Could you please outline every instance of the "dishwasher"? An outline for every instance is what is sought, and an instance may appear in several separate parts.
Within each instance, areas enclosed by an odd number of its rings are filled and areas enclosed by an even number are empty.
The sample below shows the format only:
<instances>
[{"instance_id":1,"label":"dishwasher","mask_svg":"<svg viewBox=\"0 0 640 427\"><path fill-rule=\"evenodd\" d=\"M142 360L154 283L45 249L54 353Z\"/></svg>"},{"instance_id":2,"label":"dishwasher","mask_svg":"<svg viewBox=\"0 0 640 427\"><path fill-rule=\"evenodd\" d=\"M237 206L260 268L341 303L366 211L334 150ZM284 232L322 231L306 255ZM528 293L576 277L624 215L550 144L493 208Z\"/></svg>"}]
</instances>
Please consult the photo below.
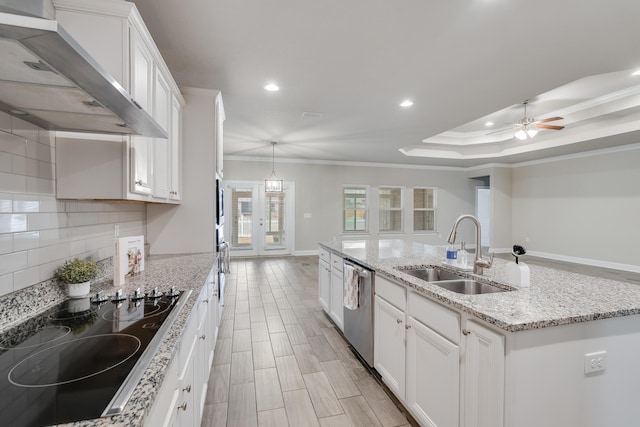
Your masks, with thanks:
<instances>
[{"instance_id":1,"label":"dishwasher","mask_svg":"<svg viewBox=\"0 0 640 427\"><path fill-rule=\"evenodd\" d=\"M351 345L361 358L368 366L373 367L373 345L374 337L373 333L374 297L374 273L373 271L351 261L345 260L343 265L353 267L358 275L358 307L354 310L344 307L344 335ZM343 280L347 280L347 275L345 274Z\"/></svg>"}]
</instances>

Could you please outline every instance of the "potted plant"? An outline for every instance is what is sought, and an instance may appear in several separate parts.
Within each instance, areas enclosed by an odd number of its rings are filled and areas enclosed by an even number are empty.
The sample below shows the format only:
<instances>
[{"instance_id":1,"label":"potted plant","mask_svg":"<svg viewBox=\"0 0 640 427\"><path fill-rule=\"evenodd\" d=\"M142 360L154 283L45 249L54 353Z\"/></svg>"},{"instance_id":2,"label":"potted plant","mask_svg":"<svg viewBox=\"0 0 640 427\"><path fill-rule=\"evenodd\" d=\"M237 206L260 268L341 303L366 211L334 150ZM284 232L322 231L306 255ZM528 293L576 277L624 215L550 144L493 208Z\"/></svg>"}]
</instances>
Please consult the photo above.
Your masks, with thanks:
<instances>
[{"instance_id":1,"label":"potted plant","mask_svg":"<svg viewBox=\"0 0 640 427\"><path fill-rule=\"evenodd\" d=\"M70 298L83 298L90 294L90 281L97 276L98 270L94 261L82 260L76 258L70 261L66 261L62 266L55 270L54 276L59 282L67 285L68 294Z\"/></svg>"}]
</instances>

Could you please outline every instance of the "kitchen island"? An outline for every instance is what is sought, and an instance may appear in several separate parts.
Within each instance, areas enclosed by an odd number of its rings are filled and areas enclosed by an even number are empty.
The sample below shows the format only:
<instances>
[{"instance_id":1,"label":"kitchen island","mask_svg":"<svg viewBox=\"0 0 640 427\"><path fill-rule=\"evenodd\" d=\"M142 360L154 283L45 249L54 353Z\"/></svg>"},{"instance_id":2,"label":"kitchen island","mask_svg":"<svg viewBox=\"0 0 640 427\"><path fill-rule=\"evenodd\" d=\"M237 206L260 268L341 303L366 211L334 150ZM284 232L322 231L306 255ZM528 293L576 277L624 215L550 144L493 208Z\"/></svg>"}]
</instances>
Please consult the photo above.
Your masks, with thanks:
<instances>
[{"instance_id":1,"label":"kitchen island","mask_svg":"<svg viewBox=\"0 0 640 427\"><path fill-rule=\"evenodd\" d=\"M154 287L165 294L172 286L179 291L185 291L180 301L182 307L175 320L164 336L162 341L121 413L117 415L65 424L69 426L130 426L157 425L158 420L172 419L181 425L199 425L200 414L196 411L202 407L214 345L218 312L215 304L208 304L209 300L217 299L217 290L215 286L215 263L218 256L213 253L151 256L145 260L145 271L138 276L127 279L126 285L114 287L112 280L107 279L91 284L92 295L101 290L105 295L113 296L116 290L122 289L123 295L132 295L138 287L142 294L151 292ZM46 309L64 300L65 296L56 285L50 283L29 292L17 293L3 307L3 316L14 325L25 319L16 316L17 306ZM177 388L179 379L189 382L189 394L174 393L172 389ZM174 410L189 398L191 402L181 410ZM179 398L174 407L168 405L173 397ZM205 335L199 328L208 328Z\"/></svg>"},{"instance_id":2,"label":"kitchen island","mask_svg":"<svg viewBox=\"0 0 640 427\"><path fill-rule=\"evenodd\" d=\"M640 418L640 410L634 402L640 401L640 391L636 385L640 372L637 361L640 351L640 286L531 265L531 286L510 291L479 295L464 295L449 291L404 273L396 267L440 266L445 257L445 249L404 240L347 240L320 244L321 248L375 271L374 365L386 383L418 421L426 425L497 426L532 426L593 427L605 425L635 426ZM463 276L499 286L507 285L505 271L507 261L496 259L492 267L479 276L466 272L459 272Z\"/></svg>"}]
</instances>

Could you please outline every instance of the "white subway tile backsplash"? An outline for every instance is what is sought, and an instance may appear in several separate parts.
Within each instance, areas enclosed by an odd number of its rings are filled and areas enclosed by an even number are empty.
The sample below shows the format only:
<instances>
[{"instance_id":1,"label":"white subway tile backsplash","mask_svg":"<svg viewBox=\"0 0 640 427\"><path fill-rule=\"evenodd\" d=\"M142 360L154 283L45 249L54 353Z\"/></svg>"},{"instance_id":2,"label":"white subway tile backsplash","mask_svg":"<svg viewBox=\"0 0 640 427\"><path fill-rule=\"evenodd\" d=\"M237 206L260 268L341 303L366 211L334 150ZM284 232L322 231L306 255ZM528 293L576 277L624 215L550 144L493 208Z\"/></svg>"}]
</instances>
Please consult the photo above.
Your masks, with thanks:
<instances>
[{"instance_id":1,"label":"white subway tile backsplash","mask_svg":"<svg viewBox=\"0 0 640 427\"><path fill-rule=\"evenodd\" d=\"M20 290L40 282L40 270L39 266L35 266L24 270L18 271L14 273L13 281L14 291Z\"/></svg>"},{"instance_id":2,"label":"white subway tile backsplash","mask_svg":"<svg viewBox=\"0 0 640 427\"><path fill-rule=\"evenodd\" d=\"M13 211L13 196L10 194L4 193L0 193L0 213L12 213Z\"/></svg>"},{"instance_id":3,"label":"white subway tile backsplash","mask_svg":"<svg viewBox=\"0 0 640 427\"><path fill-rule=\"evenodd\" d=\"M0 112L0 131L10 133L11 131L11 116L6 113L2 112Z\"/></svg>"},{"instance_id":4,"label":"white subway tile backsplash","mask_svg":"<svg viewBox=\"0 0 640 427\"><path fill-rule=\"evenodd\" d=\"M0 151L8 153L19 156L26 157L26 139L22 137L10 134L11 133L0 132Z\"/></svg>"},{"instance_id":5,"label":"white subway tile backsplash","mask_svg":"<svg viewBox=\"0 0 640 427\"><path fill-rule=\"evenodd\" d=\"M83 200L58 200L55 196L55 140L54 133L41 129L0 112L0 296L52 278L55 269L72 257L87 258L98 261L113 256L114 224L119 225L121 236L146 234L146 206L139 204L129 204Z\"/></svg>"},{"instance_id":6,"label":"white subway tile backsplash","mask_svg":"<svg viewBox=\"0 0 640 427\"><path fill-rule=\"evenodd\" d=\"M2 213L4 214L0 214L0 233L11 233L27 231L27 214L6 214Z\"/></svg>"},{"instance_id":7,"label":"white subway tile backsplash","mask_svg":"<svg viewBox=\"0 0 640 427\"><path fill-rule=\"evenodd\" d=\"M41 195L51 195L55 194L55 181L47 179L26 176L26 182L27 192L29 193Z\"/></svg>"},{"instance_id":8,"label":"white subway tile backsplash","mask_svg":"<svg viewBox=\"0 0 640 427\"><path fill-rule=\"evenodd\" d=\"M2 234L4 235L0 235L0 255L9 253L13 252L13 235L11 234Z\"/></svg>"},{"instance_id":9,"label":"white subway tile backsplash","mask_svg":"<svg viewBox=\"0 0 640 427\"><path fill-rule=\"evenodd\" d=\"M0 275L11 273L22 270L27 268L27 251L21 251L2 255L0 255Z\"/></svg>"},{"instance_id":10,"label":"white subway tile backsplash","mask_svg":"<svg viewBox=\"0 0 640 427\"><path fill-rule=\"evenodd\" d=\"M12 159L13 155L10 154L5 152L0 151L0 172L8 173L12 173Z\"/></svg>"},{"instance_id":11,"label":"white subway tile backsplash","mask_svg":"<svg viewBox=\"0 0 640 427\"><path fill-rule=\"evenodd\" d=\"M13 213L29 213L40 212L40 200L39 196L35 195L19 194L13 195Z\"/></svg>"},{"instance_id":12,"label":"white subway tile backsplash","mask_svg":"<svg viewBox=\"0 0 640 427\"><path fill-rule=\"evenodd\" d=\"M13 292L13 274L8 274L0 276L0 295L2 295Z\"/></svg>"},{"instance_id":13,"label":"white subway tile backsplash","mask_svg":"<svg viewBox=\"0 0 640 427\"><path fill-rule=\"evenodd\" d=\"M78 240L70 242L70 255L74 257L76 257L83 253L87 251L86 246L86 241L84 240Z\"/></svg>"},{"instance_id":14,"label":"white subway tile backsplash","mask_svg":"<svg viewBox=\"0 0 640 427\"><path fill-rule=\"evenodd\" d=\"M12 133L16 135L21 136L32 141L37 141L40 128L30 123L12 116L11 117L11 123Z\"/></svg>"},{"instance_id":15,"label":"white subway tile backsplash","mask_svg":"<svg viewBox=\"0 0 640 427\"><path fill-rule=\"evenodd\" d=\"M26 193L27 187L27 176L20 175L10 173L0 172L0 191L14 193Z\"/></svg>"},{"instance_id":16,"label":"white subway tile backsplash","mask_svg":"<svg viewBox=\"0 0 640 427\"><path fill-rule=\"evenodd\" d=\"M34 231L30 232L14 233L13 236L13 241L14 251L22 251L32 249L39 247L40 243L40 231Z\"/></svg>"}]
</instances>

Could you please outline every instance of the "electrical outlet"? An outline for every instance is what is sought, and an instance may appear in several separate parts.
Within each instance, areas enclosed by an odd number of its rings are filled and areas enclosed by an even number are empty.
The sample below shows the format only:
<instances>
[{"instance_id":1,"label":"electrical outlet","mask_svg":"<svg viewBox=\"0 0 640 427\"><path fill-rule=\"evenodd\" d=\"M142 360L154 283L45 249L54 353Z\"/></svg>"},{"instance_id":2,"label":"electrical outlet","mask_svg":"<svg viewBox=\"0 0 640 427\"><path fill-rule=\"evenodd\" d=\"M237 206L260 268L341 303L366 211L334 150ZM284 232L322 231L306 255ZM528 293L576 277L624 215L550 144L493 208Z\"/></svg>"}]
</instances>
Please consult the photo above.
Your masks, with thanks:
<instances>
[{"instance_id":1,"label":"electrical outlet","mask_svg":"<svg viewBox=\"0 0 640 427\"><path fill-rule=\"evenodd\" d=\"M607 368L607 351L600 351L598 352L588 353L584 355L584 374L590 374L603 371Z\"/></svg>"}]
</instances>

